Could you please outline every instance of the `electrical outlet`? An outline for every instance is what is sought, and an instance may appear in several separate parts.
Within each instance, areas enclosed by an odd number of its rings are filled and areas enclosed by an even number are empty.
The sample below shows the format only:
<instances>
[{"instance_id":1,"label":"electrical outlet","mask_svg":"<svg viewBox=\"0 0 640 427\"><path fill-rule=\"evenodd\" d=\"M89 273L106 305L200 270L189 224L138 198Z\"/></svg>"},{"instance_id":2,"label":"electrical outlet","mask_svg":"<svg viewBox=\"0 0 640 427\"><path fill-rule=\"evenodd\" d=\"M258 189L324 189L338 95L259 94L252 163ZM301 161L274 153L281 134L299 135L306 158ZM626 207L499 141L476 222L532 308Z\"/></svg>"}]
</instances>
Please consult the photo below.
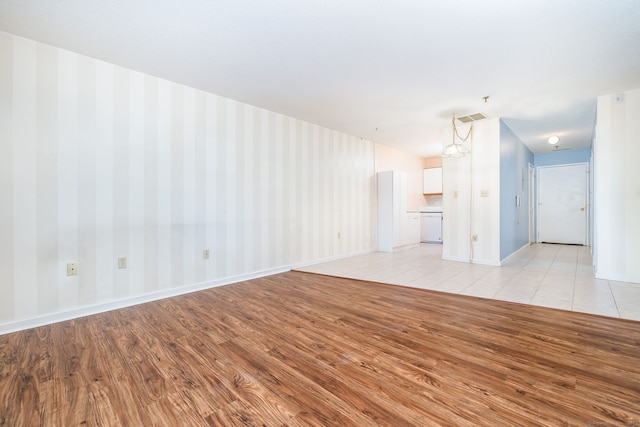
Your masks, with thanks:
<instances>
[{"instance_id":1,"label":"electrical outlet","mask_svg":"<svg viewBox=\"0 0 640 427\"><path fill-rule=\"evenodd\" d=\"M473 235L472 237L472 241L476 242L477 240L478 242L478 237L477 235Z\"/></svg>"},{"instance_id":2,"label":"electrical outlet","mask_svg":"<svg viewBox=\"0 0 640 427\"><path fill-rule=\"evenodd\" d=\"M118 257L118 269L123 269L127 268L127 257Z\"/></svg>"},{"instance_id":3,"label":"electrical outlet","mask_svg":"<svg viewBox=\"0 0 640 427\"><path fill-rule=\"evenodd\" d=\"M480 193L480 197L489 197L489 191L487 190L481 190Z\"/></svg>"},{"instance_id":4,"label":"electrical outlet","mask_svg":"<svg viewBox=\"0 0 640 427\"><path fill-rule=\"evenodd\" d=\"M71 263L67 263L67 276L77 276L78 274L78 263L72 262Z\"/></svg>"},{"instance_id":5,"label":"electrical outlet","mask_svg":"<svg viewBox=\"0 0 640 427\"><path fill-rule=\"evenodd\" d=\"M341 239L341 234L339 231L337 234L337 238L340 239Z\"/></svg>"},{"instance_id":6,"label":"electrical outlet","mask_svg":"<svg viewBox=\"0 0 640 427\"><path fill-rule=\"evenodd\" d=\"M204 249L203 252L203 259L208 259L210 258L210 254L209 249Z\"/></svg>"}]
</instances>

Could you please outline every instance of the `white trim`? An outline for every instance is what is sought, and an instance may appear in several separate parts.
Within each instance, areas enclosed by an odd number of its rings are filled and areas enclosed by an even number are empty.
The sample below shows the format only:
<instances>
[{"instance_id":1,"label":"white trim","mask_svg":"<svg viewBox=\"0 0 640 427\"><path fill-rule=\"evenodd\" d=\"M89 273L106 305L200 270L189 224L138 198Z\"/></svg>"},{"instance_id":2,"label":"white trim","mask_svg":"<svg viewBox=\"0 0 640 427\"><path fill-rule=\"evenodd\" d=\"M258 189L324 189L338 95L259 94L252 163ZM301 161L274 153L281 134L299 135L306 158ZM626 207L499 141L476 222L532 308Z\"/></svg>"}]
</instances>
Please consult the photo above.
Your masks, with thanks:
<instances>
[{"instance_id":1,"label":"white trim","mask_svg":"<svg viewBox=\"0 0 640 427\"><path fill-rule=\"evenodd\" d=\"M201 282L185 286L127 298L120 300L97 304L77 309L10 322L0 325L0 335L74 319L100 313L142 304L167 298L199 291L225 285L272 275L311 265L374 252L374 250L366 250L326 258L258 271L253 273L225 278L207 282Z\"/></svg>"},{"instance_id":2,"label":"white trim","mask_svg":"<svg viewBox=\"0 0 640 427\"><path fill-rule=\"evenodd\" d=\"M535 243L527 243L520 248L503 259L501 260L499 265L502 265L509 260L514 257L522 251L523 251L533 244Z\"/></svg>"},{"instance_id":3,"label":"white trim","mask_svg":"<svg viewBox=\"0 0 640 427\"><path fill-rule=\"evenodd\" d=\"M352 252L348 254L346 254L329 257L298 263L290 266L289 270L293 270L314 265L333 261L350 257L372 253L378 251L375 249L371 249L369 250L365 250Z\"/></svg>"},{"instance_id":4,"label":"white trim","mask_svg":"<svg viewBox=\"0 0 640 427\"><path fill-rule=\"evenodd\" d=\"M499 261L491 260L474 259L470 262L473 264L485 265L494 266L500 267L499 266L501 265Z\"/></svg>"},{"instance_id":5,"label":"white trim","mask_svg":"<svg viewBox=\"0 0 640 427\"><path fill-rule=\"evenodd\" d=\"M404 250L411 249L419 247L421 242L417 243L411 243L404 245L397 246L392 248L392 252L395 252ZM430 241L431 242L426 242L424 243L438 244L442 242L440 242Z\"/></svg>"},{"instance_id":6,"label":"white trim","mask_svg":"<svg viewBox=\"0 0 640 427\"><path fill-rule=\"evenodd\" d=\"M537 243L537 186L535 180L537 171L535 165L531 163L528 163L528 179L529 203L528 218L529 226L528 233L529 235L528 239L530 244Z\"/></svg>"},{"instance_id":7,"label":"white trim","mask_svg":"<svg viewBox=\"0 0 640 427\"><path fill-rule=\"evenodd\" d=\"M291 269L283 267L283 268L272 269L245 275L231 277L210 282L202 282L182 287L175 288L152 293L89 306L58 313L45 315L27 319L7 323L0 326L0 335L17 331L64 321L141 304L207 289L247 280L289 271Z\"/></svg>"},{"instance_id":8,"label":"white trim","mask_svg":"<svg viewBox=\"0 0 640 427\"><path fill-rule=\"evenodd\" d=\"M500 262L493 260L488 260L476 259L470 260L466 257L451 257L443 255L442 259L446 261L463 262L461 263L472 264L484 265L495 266L500 266Z\"/></svg>"},{"instance_id":9,"label":"white trim","mask_svg":"<svg viewBox=\"0 0 640 427\"><path fill-rule=\"evenodd\" d=\"M443 255L442 258L443 260L450 261L460 262L467 263L467 264L471 262L470 261L468 257L464 257L448 256Z\"/></svg>"},{"instance_id":10,"label":"white trim","mask_svg":"<svg viewBox=\"0 0 640 427\"><path fill-rule=\"evenodd\" d=\"M621 282L625 282L625 284L636 284L640 287L640 277L629 277L624 274L614 274L606 272L601 273L596 271L595 276L596 279L600 279Z\"/></svg>"}]
</instances>

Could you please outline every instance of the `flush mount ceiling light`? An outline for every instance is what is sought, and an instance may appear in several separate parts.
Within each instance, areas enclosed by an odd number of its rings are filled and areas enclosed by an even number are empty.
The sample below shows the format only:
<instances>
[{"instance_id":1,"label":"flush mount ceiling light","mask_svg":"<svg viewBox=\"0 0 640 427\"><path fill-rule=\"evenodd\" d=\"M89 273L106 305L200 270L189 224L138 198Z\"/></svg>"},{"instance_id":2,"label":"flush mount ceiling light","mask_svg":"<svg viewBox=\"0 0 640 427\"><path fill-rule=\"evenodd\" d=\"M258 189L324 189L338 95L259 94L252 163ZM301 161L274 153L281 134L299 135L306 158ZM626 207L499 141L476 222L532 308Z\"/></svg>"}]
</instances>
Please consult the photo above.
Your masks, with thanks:
<instances>
[{"instance_id":1,"label":"flush mount ceiling light","mask_svg":"<svg viewBox=\"0 0 640 427\"><path fill-rule=\"evenodd\" d=\"M548 138L548 143L552 145L554 145L558 143L559 141L559 137L555 135L552 136Z\"/></svg>"}]
</instances>

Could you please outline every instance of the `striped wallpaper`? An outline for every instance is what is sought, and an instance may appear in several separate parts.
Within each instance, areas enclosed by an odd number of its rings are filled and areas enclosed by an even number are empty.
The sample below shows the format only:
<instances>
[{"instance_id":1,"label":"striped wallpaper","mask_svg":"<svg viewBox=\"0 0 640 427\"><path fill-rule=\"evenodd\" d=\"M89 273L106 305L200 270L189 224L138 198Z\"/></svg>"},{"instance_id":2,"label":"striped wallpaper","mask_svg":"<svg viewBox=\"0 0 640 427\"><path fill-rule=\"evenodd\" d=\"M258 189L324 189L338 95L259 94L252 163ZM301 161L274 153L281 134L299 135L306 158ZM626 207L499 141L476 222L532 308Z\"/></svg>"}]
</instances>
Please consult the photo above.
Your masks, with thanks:
<instances>
[{"instance_id":1,"label":"striped wallpaper","mask_svg":"<svg viewBox=\"0 0 640 427\"><path fill-rule=\"evenodd\" d=\"M374 143L235 101L5 33L0 33L0 326L14 322L198 284L281 268L306 262L371 250L375 245L374 224ZM79 262L79 276L66 277L66 263ZM128 269L117 269L117 257L128 256ZM211 259L203 260L202 249L210 249Z\"/></svg>"}]
</instances>

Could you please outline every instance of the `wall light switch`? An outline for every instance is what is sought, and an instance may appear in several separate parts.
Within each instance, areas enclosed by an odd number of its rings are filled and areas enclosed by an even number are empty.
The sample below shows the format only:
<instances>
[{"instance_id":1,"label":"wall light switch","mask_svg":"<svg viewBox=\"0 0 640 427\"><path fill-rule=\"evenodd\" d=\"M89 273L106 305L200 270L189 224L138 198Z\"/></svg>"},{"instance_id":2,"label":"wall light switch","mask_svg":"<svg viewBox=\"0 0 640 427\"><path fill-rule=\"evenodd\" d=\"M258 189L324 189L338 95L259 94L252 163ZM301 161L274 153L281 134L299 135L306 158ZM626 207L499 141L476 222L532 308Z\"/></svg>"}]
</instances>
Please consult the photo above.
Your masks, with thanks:
<instances>
[{"instance_id":1,"label":"wall light switch","mask_svg":"<svg viewBox=\"0 0 640 427\"><path fill-rule=\"evenodd\" d=\"M127 257L118 257L118 269L123 269L127 268Z\"/></svg>"}]
</instances>

